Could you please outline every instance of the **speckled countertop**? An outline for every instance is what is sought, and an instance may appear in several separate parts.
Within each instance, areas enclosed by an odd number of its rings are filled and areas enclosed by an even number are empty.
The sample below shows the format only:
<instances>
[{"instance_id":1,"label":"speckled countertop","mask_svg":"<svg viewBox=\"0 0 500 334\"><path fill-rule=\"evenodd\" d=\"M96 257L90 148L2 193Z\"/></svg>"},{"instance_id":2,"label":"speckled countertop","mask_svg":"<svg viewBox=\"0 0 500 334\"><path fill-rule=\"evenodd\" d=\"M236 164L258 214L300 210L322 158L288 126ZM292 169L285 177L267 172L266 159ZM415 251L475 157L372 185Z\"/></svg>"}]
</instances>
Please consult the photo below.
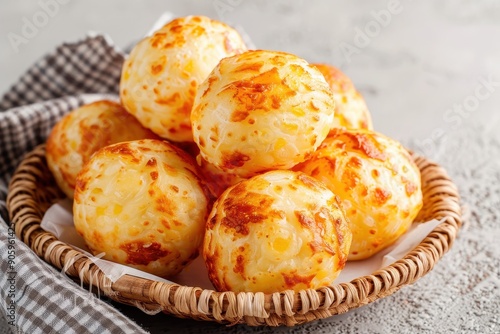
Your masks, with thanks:
<instances>
[{"instance_id":1,"label":"speckled countertop","mask_svg":"<svg viewBox=\"0 0 500 334\"><path fill-rule=\"evenodd\" d=\"M153 333L183 332L188 333L302 333L500 333L500 274L499 270L500 248L498 241L500 212L500 62L500 3L494 0L392 1L252 1L241 0L191 1L65 1L45 23L27 35L23 35L23 25L42 9L38 1L26 2L3 1L0 5L0 91L4 91L37 59L61 42L79 40L89 30L107 33L119 47L126 47L143 35L163 11L170 11L177 15L202 14L220 19L242 29L258 48L291 52L314 62L326 62L340 67L353 81L364 96L371 111L376 130L399 140L445 166L459 187L466 211L466 223L454 246L427 276L389 297L345 314L291 328L252 328L244 326L225 327L220 325L173 318L163 315L147 316L132 308L118 306L123 312ZM24 36L22 42L12 42L12 34ZM0 334L8 330L0 323Z\"/></svg>"}]
</instances>

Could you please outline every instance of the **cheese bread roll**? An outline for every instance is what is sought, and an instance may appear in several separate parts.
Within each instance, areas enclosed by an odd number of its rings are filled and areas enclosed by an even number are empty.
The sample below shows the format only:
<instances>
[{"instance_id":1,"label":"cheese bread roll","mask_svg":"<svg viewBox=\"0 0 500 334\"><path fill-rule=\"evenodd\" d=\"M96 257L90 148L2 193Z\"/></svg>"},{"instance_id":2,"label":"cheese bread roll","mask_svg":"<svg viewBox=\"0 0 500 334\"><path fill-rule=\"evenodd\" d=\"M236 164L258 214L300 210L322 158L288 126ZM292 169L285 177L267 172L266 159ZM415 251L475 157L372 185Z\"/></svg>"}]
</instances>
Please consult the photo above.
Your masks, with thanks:
<instances>
[{"instance_id":1,"label":"cheese bread roll","mask_svg":"<svg viewBox=\"0 0 500 334\"><path fill-rule=\"evenodd\" d=\"M344 267L351 241L351 233L335 195L320 182L302 173L281 170L268 172L243 181L227 189L216 202L208 219L203 249L203 254L210 280L218 291L251 292L271 293L290 289L296 291L304 289L314 289L332 284L335 279Z\"/></svg>"},{"instance_id":2,"label":"cheese bread roll","mask_svg":"<svg viewBox=\"0 0 500 334\"><path fill-rule=\"evenodd\" d=\"M73 198L76 176L94 152L105 146L119 142L149 138L159 138L153 133L144 127L119 104L111 101L98 101L81 107L64 116L53 128L46 144L46 155L47 163L59 187L69 198Z\"/></svg>"},{"instance_id":3,"label":"cheese bread roll","mask_svg":"<svg viewBox=\"0 0 500 334\"><path fill-rule=\"evenodd\" d=\"M342 127L350 129L367 129L372 130L373 128L370 112L361 94L357 91L352 82L347 76L334 66L323 64L314 64L315 67L319 69L324 76L330 87L333 93L336 108L335 113L335 127Z\"/></svg>"},{"instance_id":4,"label":"cheese bread roll","mask_svg":"<svg viewBox=\"0 0 500 334\"><path fill-rule=\"evenodd\" d=\"M196 158L197 164L207 186L211 192L214 197L217 198L229 187L245 179L238 176L230 173L224 172L209 163L200 156L199 154Z\"/></svg>"},{"instance_id":5,"label":"cheese bread roll","mask_svg":"<svg viewBox=\"0 0 500 334\"><path fill-rule=\"evenodd\" d=\"M408 152L396 141L380 134L366 130L343 130L339 129L323 142L319 149L305 162L296 166L294 170L305 172L323 182L340 197L341 204L346 213L353 235L353 239L348 260L359 260L367 258L395 242L401 235L407 231L423 205L421 188L420 173Z\"/></svg>"},{"instance_id":6,"label":"cheese bread roll","mask_svg":"<svg viewBox=\"0 0 500 334\"><path fill-rule=\"evenodd\" d=\"M200 152L203 158L221 170L244 177L250 177L262 172L277 169L287 169L302 161L317 148L327 135L333 123L334 111L334 101L331 91L322 74L304 60L296 56L281 52L258 50L223 59L205 81L200 86L196 97L191 116L194 139L200 148Z\"/></svg>"},{"instance_id":7,"label":"cheese bread roll","mask_svg":"<svg viewBox=\"0 0 500 334\"><path fill-rule=\"evenodd\" d=\"M73 208L75 227L94 254L104 253L104 259L130 266L163 277L167 277L177 274L192 260L197 257L203 238L205 223L210 205L208 197L197 171L194 160L178 148L164 141L156 140L142 140L115 144L101 149L87 163L77 178Z\"/></svg>"},{"instance_id":8,"label":"cheese bread roll","mask_svg":"<svg viewBox=\"0 0 500 334\"><path fill-rule=\"evenodd\" d=\"M123 105L132 114L144 125L162 137L175 141L193 141L190 120L190 114L194 98L199 84L203 81L222 58L238 54L246 50L245 44L237 31L223 23L201 16L189 16L174 20L137 44L131 52L123 67L120 85L120 94Z\"/></svg>"}]
</instances>

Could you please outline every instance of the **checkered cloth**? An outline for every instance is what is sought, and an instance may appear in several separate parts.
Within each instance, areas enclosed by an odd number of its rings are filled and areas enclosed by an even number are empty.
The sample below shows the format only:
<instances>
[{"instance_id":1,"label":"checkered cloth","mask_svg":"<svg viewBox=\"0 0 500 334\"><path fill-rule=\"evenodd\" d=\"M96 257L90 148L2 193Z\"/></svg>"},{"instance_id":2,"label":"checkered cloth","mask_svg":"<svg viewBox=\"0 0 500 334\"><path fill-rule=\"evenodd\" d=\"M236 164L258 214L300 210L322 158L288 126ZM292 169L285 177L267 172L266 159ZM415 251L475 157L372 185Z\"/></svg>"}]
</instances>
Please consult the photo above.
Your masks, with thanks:
<instances>
[{"instance_id":1,"label":"checkered cloth","mask_svg":"<svg viewBox=\"0 0 500 334\"><path fill-rule=\"evenodd\" d=\"M98 94L117 94L122 63L124 59L123 54L113 48L112 44L102 36L90 36L80 42L60 46L52 53L43 58L25 73L0 100L0 253L2 257L0 265L0 308L8 322L14 319L12 331L23 333L146 333L143 329L105 302L99 299L41 260L24 244L16 238L12 240L12 230L8 226L8 217L5 202L9 179L24 155L46 139L52 127L64 114L81 105L106 97ZM13 262L8 263L8 257L11 253ZM15 311L8 309L11 304L15 305ZM97 93L97 95L86 95L86 93Z\"/></svg>"}]
</instances>

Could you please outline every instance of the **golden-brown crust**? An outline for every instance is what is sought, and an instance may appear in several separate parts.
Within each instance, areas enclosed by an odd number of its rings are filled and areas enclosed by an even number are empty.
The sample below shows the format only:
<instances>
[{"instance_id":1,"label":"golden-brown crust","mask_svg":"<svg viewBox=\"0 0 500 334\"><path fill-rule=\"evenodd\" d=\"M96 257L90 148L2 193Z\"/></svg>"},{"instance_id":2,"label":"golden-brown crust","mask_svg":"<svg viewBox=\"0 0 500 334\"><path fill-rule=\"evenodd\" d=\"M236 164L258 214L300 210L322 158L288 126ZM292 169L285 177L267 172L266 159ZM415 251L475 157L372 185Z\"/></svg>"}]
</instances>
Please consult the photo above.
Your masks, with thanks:
<instances>
[{"instance_id":1,"label":"golden-brown crust","mask_svg":"<svg viewBox=\"0 0 500 334\"><path fill-rule=\"evenodd\" d=\"M140 140L120 143L105 147L94 154L78 176L73 209L75 226L91 250L95 253L104 252L105 259L128 265L162 277L174 276L197 255L203 238L205 223L211 202L211 198L197 170L194 160L186 153L168 142L159 140Z\"/></svg>"},{"instance_id":2,"label":"golden-brown crust","mask_svg":"<svg viewBox=\"0 0 500 334\"><path fill-rule=\"evenodd\" d=\"M349 260L357 260L366 258L390 245L407 230L422 206L422 197L419 171L406 150L397 142L380 134L366 130L354 130L336 129L322 144L318 150L312 154L309 160L294 167L295 170L304 172L322 181L335 193L339 196L353 232L353 240L349 256Z\"/></svg>"},{"instance_id":3,"label":"golden-brown crust","mask_svg":"<svg viewBox=\"0 0 500 334\"><path fill-rule=\"evenodd\" d=\"M299 57L281 52L257 50L222 59L200 87L194 103L191 118L194 139L200 149L201 157L221 170L246 178L272 169L287 169L302 161L319 146L330 130L333 122L334 102L332 94L324 78L318 70Z\"/></svg>"},{"instance_id":4,"label":"golden-brown crust","mask_svg":"<svg viewBox=\"0 0 500 334\"><path fill-rule=\"evenodd\" d=\"M149 128L160 136L178 142L193 142L190 118L191 108L199 85L207 76L220 59L246 51L246 46L237 31L223 23L203 16L188 16L175 19L135 46L123 67L120 85L120 94L122 102L127 110L139 119L143 125Z\"/></svg>"},{"instance_id":5,"label":"golden-brown crust","mask_svg":"<svg viewBox=\"0 0 500 334\"><path fill-rule=\"evenodd\" d=\"M119 104L115 102L104 100L85 105L64 116L53 128L47 140L46 154L48 165L54 176L59 186L69 198L73 197L76 176L83 166L97 150L111 144L124 141L148 138L159 138L153 133L144 127Z\"/></svg>"},{"instance_id":6,"label":"golden-brown crust","mask_svg":"<svg viewBox=\"0 0 500 334\"><path fill-rule=\"evenodd\" d=\"M336 105L335 118L335 127L338 127L352 129L368 129L372 131L373 127L370 113L362 96L356 89L350 79L336 67L326 64L314 64L315 67L323 74L333 93Z\"/></svg>"},{"instance_id":7,"label":"golden-brown crust","mask_svg":"<svg viewBox=\"0 0 500 334\"><path fill-rule=\"evenodd\" d=\"M304 174L287 171L272 171L243 181L227 189L215 203L207 223L203 253L210 280L218 291L256 291L269 293L289 289L298 290L308 288L315 288L331 284L345 264L351 240L351 234L343 213L333 193L318 181Z\"/></svg>"},{"instance_id":8,"label":"golden-brown crust","mask_svg":"<svg viewBox=\"0 0 500 334\"><path fill-rule=\"evenodd\" d=\"M225 172L209 163L205 160L199 154L196 158L197 163L202 176L208 188L214 197L217 198L229 187L245 179L232 174Z\"/></svg>"},{"instance_id":9,"label":"golden-brown crust","mask_svg":"<svg viewBox=\"0 0 500 334\"><path fill-rule=\"evenodd\" d=\"M127 242L120 245L119 248L125 252L127 256L125 263L133 265L147 265L151 262L159 260L164 257L170 252L167 250L162 248L161 244L154 242L149 242L146 244L142 241L135 241L133 242Z\"/></svg>"}]
</instances>

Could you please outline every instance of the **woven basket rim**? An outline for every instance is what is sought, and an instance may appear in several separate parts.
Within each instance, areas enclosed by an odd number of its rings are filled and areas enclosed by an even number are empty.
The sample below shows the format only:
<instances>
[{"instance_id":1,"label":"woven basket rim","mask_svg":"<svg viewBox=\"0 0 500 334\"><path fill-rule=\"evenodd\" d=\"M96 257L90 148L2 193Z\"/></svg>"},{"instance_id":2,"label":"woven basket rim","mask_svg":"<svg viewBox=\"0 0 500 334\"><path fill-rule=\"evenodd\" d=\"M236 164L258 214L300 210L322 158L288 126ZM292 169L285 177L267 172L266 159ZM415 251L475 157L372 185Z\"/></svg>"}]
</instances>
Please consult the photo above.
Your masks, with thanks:
<instances>
[{"instance_id":1,"label":"woven basket rim","mask_svg":"<svg viewBox=\"0 0 500 334\"><path fill-rule=\"evenodd\" d=\"M461 226L460 197L456 186L442 167L424 157L411 153L421 173L424 206L414 221L426 221L432 219L444 220L421 243L400 260L369 275L359 277L347 283L335 284L314 290L310 289L294 292L290 290L268 294L261 292L223 292L162 282L126 275L113 283L86 255L67 244L58 240L53 234L42 229L40 225L43 215L50 205L59 199L64 198L64 194L58 189L45 161L45 145L41 144L26 155L10 181L7 200L7 208L17 236L45 261L85 284L97 289L101 293L118 302L135 306L147 313L154 314L160 311L179 317L230 324L244 323L253 326L267 325L272 326L286 325L291 326L340 314L390 295L405 285L411 284L429 272L439 260L451 247Z\"/></svg>"}]
</instances>

